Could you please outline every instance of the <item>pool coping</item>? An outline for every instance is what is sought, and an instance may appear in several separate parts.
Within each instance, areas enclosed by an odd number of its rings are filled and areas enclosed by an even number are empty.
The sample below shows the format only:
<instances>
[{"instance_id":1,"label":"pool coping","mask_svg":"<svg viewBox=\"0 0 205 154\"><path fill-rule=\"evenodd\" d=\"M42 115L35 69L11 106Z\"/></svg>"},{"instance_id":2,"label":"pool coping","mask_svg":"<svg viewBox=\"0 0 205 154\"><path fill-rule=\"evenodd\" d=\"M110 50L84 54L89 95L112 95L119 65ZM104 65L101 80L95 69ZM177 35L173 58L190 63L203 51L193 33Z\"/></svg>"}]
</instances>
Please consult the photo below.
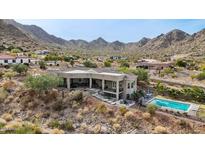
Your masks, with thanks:
<instances>
[{"instance_id":1,"label":"pool coping","mask_svg":"<svg viewBox=\"0 0 205 154\"><path fill-rule=\"evenodd\" d=\"M170 101L174 101L178 102L182 104L189 104L190 105L188 109L186 110L188 111L185 111L181 110L168 107L162 107L161 105L160 109L164 110L162 109L166 110L178 112L183 113L189 113L189 112L193 105L193 103L188 102L184 102L176 100L164 98L156 97L153 98L146 103L147 105L151 103L151 104L155 104L151 102L155 99L162 99Z\"/></svg>"}]
</instances>

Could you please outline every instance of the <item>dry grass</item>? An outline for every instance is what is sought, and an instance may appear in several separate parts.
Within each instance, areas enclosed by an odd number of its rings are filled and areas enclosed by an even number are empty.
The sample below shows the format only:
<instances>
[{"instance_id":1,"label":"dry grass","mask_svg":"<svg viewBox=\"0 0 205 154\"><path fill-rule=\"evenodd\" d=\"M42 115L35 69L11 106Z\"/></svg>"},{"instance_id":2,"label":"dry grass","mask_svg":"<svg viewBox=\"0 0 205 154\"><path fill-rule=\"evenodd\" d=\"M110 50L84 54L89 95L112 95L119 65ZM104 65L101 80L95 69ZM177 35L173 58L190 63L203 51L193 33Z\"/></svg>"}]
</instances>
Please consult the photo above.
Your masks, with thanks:
<instances>
[{"instance_id":1,"label":"dry grass","mask_svg":"<svg viewBox=\"0 0 205 154\"><path fill-rule=\"evenodd\" d=\"M205 120L205 105L200 105L199 110L197 112L197 116L202 119Z\"/></svg>"}]
</instances>

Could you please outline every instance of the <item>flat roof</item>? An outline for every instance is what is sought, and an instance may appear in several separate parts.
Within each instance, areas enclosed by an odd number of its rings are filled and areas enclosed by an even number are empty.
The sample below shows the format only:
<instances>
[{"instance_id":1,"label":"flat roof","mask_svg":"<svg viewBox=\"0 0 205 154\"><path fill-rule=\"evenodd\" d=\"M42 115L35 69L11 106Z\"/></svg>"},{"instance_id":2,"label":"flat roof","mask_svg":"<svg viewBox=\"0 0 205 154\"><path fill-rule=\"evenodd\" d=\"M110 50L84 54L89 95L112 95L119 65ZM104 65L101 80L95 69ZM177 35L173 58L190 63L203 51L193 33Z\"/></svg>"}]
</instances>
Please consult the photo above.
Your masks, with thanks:
<instances>
[{"instance_id":1,"label":"flat roof","mask_svg":"<svg viewBox=\"0 0 205 154\"><path fill-rule=\"evenodd\" d=\"M101 74L105 75L118 76L124 76L126 74L114 73L104 72L100 72L102 73L98 73Z\"/></svg>"}]
</instances>

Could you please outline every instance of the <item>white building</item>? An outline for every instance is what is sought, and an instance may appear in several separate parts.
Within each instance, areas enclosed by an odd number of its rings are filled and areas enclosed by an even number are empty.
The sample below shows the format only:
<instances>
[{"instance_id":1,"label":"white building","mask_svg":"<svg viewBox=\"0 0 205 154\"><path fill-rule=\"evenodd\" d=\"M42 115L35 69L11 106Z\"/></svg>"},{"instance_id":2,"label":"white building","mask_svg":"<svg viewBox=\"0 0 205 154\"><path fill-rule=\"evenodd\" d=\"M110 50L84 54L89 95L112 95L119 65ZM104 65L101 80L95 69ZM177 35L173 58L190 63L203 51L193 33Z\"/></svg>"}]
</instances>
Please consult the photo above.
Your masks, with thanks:
<instances>
[{"instance_id":1,"label":"white building","mask_svg":"<svg viewBox=\"0 0 205 154\"><path fill-rule=\"evenodd\" d=\"M64 78L64 86L65 86L69 89L77 88L81 87L93 89L99 89L103 95L105 95L116 98L116 100L123 99L129 99L131 98L131 94L137 90L137 77L132 75L116 73L104 72L99 72L92 70L73 70L71 71L59 71L58 70L57 75Z\"/></svg>"},{"instance_id":2,"label":"white building","mask_svg":"<svg viewBox=\"0 0 205 154\"><path fill-rule=\"evenodd\" d=\"M19 63L26 64L30 64L31 61L29 57L25 56L16 56L6 55L0 54L0 65L7 66L5 65L14 64L21 64Z\"/></svg>"}]
</instances>

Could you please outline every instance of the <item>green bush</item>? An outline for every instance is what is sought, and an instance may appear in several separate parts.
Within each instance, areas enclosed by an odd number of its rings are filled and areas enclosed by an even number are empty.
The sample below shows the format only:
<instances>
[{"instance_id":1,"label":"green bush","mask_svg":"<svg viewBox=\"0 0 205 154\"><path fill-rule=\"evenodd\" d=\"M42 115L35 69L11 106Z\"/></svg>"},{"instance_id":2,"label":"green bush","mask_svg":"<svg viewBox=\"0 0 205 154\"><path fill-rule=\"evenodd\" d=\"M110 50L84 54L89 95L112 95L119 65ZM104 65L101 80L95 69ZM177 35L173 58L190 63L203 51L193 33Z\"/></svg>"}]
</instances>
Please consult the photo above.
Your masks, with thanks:
<instances>
[{"instance_id":1,"label":"green bush","mask_svg":"<svg viewBox=\"0 0 205 154\"><path fill-rule=\"evenodd\" d=\"M120 67L128 67L129 69L130 66L128 62L124 61L122 63L121 61Z\"/></svg>"},{"instance_id":2,"label":"green bush","mask_svg":"<svg viewBox=\"0 0 205 154\"><path fill-rule=\"evenodd\" d=\"M139 81L146 81L147 83L148 79L149 75L148 77L148 71L142 68L137 68L136 70L132 70L132 73L136 75L137 75L138 82Z\"/></svg>"},{"instance_id":3,"label":"green bush","mask_svg":"<svg viewBox=\"0 0 205 154\"><path fill-rule=\"evenodd\" d=\"M4 101L7 97L8 96L8 92L3 88L0 88L0 103Z\"/></svg>"},{"instance_id":4,"label":"green bush","mask_svg":"<svg viewBox=\"0 0 205 154\"><path fill-rule=\"evenodd\" d=\"M147 112L148 112L152 115L155 114L155 113L158 108L156 105L152 104L148 104L146 108Z\"/></svg>"},{"instance_id":5,"label":"green bush","mask_svg":"<svg viewBox=\"0 0 205 154\"><path fill-rule=\"evenodd\" d=\"M181 89L178 89L167 87L164 85L160 83L158 83L155 89L157 94L161 95L165 95L173 98L182 99L193 101L204 102L205 98L205 92L202 88L196 87L185 87Z\"/></svg>"},{"instance_id":6,"label":"green bush","mask_svg":"<svg viewBox=\"0 0 205 154\"><path fill-rule=\"evenodd\" d=\"M10 50L12 51L10 52L15 53L21 53L23 51L18 48L15 48Z\"/></svg>"},{"instance_id":7,"label":"green bush","mask_svg":"<svg viewBox=\"0 0 205 154\"><path fill-rule=\"evenodd\" d=\"M63 57L64 61L69 62L74 60L74 58L70 56L65 56Z\"/></svg>"},{"instance_id":8,"label":"green bush","mask_svg":"<svg viewBox=\"0 0 205 154\"><path fill-rule=\"evenodd\" d=\"M165 68L163 71L164 73L168 75L169 74L173 74L174 72L174 70L172 68L168 67L169 68Z\"/></svg>"},{"instance_id":9,"label":"green bush","mask_svg":"<svg viewBox=\"0 0 205 154\"><path fill-rule=\"evenodd\" d=\"M97 64L93 63L90 61L86 60L83 64L85 67L93 68L97 68Z\"/></svg>"},{"instance_id":10,"label":"green bush","mask_svg":"<svg viewBox=\"0 0 205 154\"><path fill-rule=\"evenodd\" d=\"M111 67L111 63L109 61L105 61L104 64L105 67Z\"/></svg>"},{"instance_id":11,"label":"green bush","mask_svg":"<svg viewBox=\"0 0 205 154\"><path fill-rule=\"evenodd\" d=\"M74 60L71 60L70 63L71 66L73 67L75 63Z\"/></svg>"},{"instance_id":12,"label":"green bush","mask_svg":"<svg viewBox=\"0 0 205 154\"><path fill-rule=\"evenodd\" d=\"M10 79L11 81L12 77L13 77L17 74L16 73L12 71L8 71L4 73L3 77L6 78Z\"/></svg>"},{"instance_id":13,"label":"green bush","mask_svg":"<svg viewBox=\"0 0 205 154\"><path fill-rule=\"evenodd\" d=\"M142 68L130 69L126 67L120 67L118 70L118 71L129 74L131 73L132 74L137 75L138 82L139 81L144 81L148 82L149 78L148 71Z\"/></svg>"},{"instance_id":14,"label":"green bush","mask_svg":"<svg viewBox=\"0 0 205 154\"><path fill-rule=\"evenodd\" d=\"M205 71L201 73L197 75L196 74L196 78L199 80L204 80L205 78Z\"/></svg>"},{"instance_id":15,"label":"green bush","mask_svg":"<svg viewBox=\"0 0 205 154\"><path fill-rule=\"evenodd\" d=\"M28 66L23 64L15 64L17 65L13 65L13 70L20 74L25 73L28 71Z\"/></svg>"},{"instance_id":16,"label":"green bush","mask_svg":"<svg viewBox=\"0 0 205 154\"><path fill-rule=\"evenodd\" d=\"M74 130L73 122L69 119L67 120L66 121L66 122L61 125L61 129L65 130L70 131Z\"/></svg>"},{"instance_id":17,"label":"green bush","mask_svg":"<svg viewBox=\"0 0 205 154\"><path fill-rule=\"evenodd\" d=\"M56 77L58 76L46 75L41 75L37 76L28 76L25 81L25 85L29 88L30 88L36 91L43 91L58 87L60 84L61 86L63 82L62 78Z\"/></svg>"},{"instance_id":18,"label":"green bush","mask_svg":"<svg viewBox=\"0 0 205 154\"><path fill-rule=\"evenodd\" d=\"M46 61L55 61L62 60L62 58L56 54L48 54L50 55L46 55L44 59Z\"/></svg>"},{"instance_id":19,"label":"green bush","mask_svg":"<svg viewBox=\"0 0 205 154\"><path fill-rule=\"evenodd\" d=\"M49 127L52 128L60 128L61 125L59 121L57 120L51 120L48 124Z\"/></svg>"},{"instance_id":20,"label":"green bush","mask_svg":"<svg viewBox=\"0 0 205 154\"><path fill-rule=\"evenodd\" d=\"M180 67L186 67L188 65L186 61L184 60L177 60L176 65Z\"/></svg>"},{"instance_id":21,"label":"green bush","mask_svg":"<svg viewBox=\"0 0 205 154\"><path fill-rule=\"evenodd\" d=\"M40 61L39 64L40 68L42 69L46 69L46 65L44 61Z\"/></svg>"}]
</instances>

